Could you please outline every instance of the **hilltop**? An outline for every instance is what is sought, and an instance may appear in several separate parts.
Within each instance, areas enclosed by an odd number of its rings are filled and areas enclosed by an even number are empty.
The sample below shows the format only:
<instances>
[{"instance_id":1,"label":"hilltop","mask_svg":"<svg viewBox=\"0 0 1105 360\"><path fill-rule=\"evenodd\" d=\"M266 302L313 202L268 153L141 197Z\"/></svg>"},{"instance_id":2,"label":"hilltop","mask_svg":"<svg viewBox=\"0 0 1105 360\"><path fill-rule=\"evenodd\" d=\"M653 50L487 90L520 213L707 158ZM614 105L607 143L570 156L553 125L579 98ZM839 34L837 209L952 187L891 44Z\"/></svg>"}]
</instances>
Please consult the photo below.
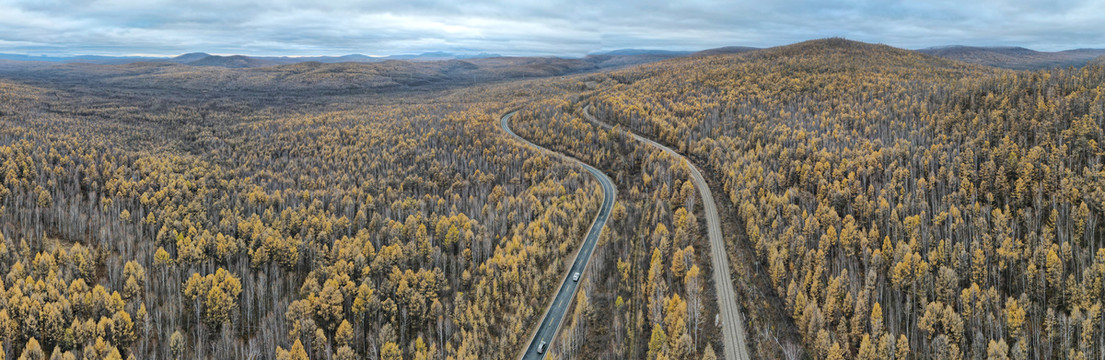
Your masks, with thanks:
<instances>
[{"instance_id":1,"label":"hilltop","mask_svg":"<svg viewBox=\"0 0 1105 360\"><path fill-rule=\"evenodd\" d=\"M184 64L200 60L212 56L211 54L200 52L194 52L180 55L172 58L167 61L171 62Z\"/></svg>"},{"instance_id":2,"label":"hilltop","mask_svg":"<svg viewBox=\"0 0 1105 360\"><path fill-rule=\"evenodd\" d=\"M871 72L891 72L910 76L927 77L939 73L981 67L974 65L881 44L874 44L839 38L827 38L762 49L731 47L708 52L701 56L690 56L644 66L648 74L671 81L684 72L702 72L700 80L707 82L721 81L728 77L741 76L746 72L760 72L769 77L782 77L777 68L781 66L789 70L823 74L830 73L840 73L849 74L856 71ZM631 74L635 77L642 76L640 72L629 70L624 74Z\"/></svg>"},{"instance_id":3,"label":"hilltop","mask_svg":"<svg viewBox=\"0 0 1105 360\"><path fill-rule=\"evenodd\" d=\"M760 59L797 59L839 67L888 66L928 66L953 67L958 65L946 59L883 44L874 44L840 38L826 38L748 52L748 57Z\"/></svg>"},{"instance_id":4,"label":"hilltop","mask_svg":"<svg viewBox=\"0 0 1105 360\"><path fill-rule=\"evenodd\" d=\"M230 68L237 68L260 67L274 65L272 62L250 57L238 55L230 56L220 56L210 55L194 61L187 62L186 64L196 66L214 66Z\"/></svg>"}]
</instances>

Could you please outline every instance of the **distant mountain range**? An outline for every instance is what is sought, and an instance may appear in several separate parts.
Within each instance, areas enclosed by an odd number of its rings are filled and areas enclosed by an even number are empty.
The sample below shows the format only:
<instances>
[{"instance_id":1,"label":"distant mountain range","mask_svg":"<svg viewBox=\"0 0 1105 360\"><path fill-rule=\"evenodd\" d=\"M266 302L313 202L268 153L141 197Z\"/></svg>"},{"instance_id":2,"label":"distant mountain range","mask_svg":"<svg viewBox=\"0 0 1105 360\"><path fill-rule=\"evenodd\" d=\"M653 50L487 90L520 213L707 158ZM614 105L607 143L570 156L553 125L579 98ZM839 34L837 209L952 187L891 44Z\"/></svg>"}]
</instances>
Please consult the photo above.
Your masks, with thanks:
<instances>
[{"instance_id":1,"label":"distant mountain range","mask_svg":"<svg viewBox=\"0 0 1105 360\"><path fill-rule=\"evenodd\" d=\"M1105 55L1105 49L1078 49L1053 52L1042 52L1020 47L983 47L961 46L946 46L916 50L926 54L982 65L1021 70L1074 66L1078 67L1083 66L1095 58Z\"/></svg>"},{"instance_id":2,"label":"distant mountain range","mask_svg":"<svg viewBox=\"0 0 1105 360\"><path fill-rule=\"evenodd\" d=\"M429 61L483 59L502 57L502 55L493 53L459 54L447 52L427 52L419 54L406 54L383 56L370 56L359 54L338 56L290 57L276 57L233 55L226 56L195 52L172 57L114 56L83 56L61 57L23 55L0 53L0 60L67 63L114 64L124 64L138 62L171 63L201 66L216 66L234 68L270 66L306 62L334 63L353 62L380 62L392 60L419 61ZM655 60L689 55L694 52L687 51L648 50L643 49L622 49L611 51L592 53L582 59L600 59L634 57L647 58Z\"/></svg>"},{"instance_id":3,"label":"distant mountain range","mask_svg":"<svg viewBox=\"0 0 1105 360\"><path fill-rule=\"evenodd\" d=\"M488 53L468 54L457 54L446 52L429 52L418 54L407 54L384 56L370 56L359 54L339 56L291 57L274 57L235 55L224 56L198 52L180 55L175 57L113 56L102 56L86 55L67 57L37 56L16 54L6 54L0 53L0 60L70 63L113 64L124 64L138 62L163 62L203 66L244 67L255 67L306 62L336 63L349 62L379 62L391 60L428 61L501 57L501 55Z\"/></svg>"},{"instance_id":4,"label":"distant mountain range","mask_svg":"<svg viewBox=\"0 0 1105 360\"><path fill-rule=\"evenodd\" d=\"M0 53L0 61L71 63L114 65L142 62L155 63L171 63L195 66L209 66L229 68L250 68L310 62L327 63L372 63L396 60L409 61L440 61L502 58L499 54L484 53L472 54L458 54L447 52L427 52L419 54L407 54L384 56L370 56L359 54L338 56L290 57L273 57L236 55L224 56L197 52L171 57L124 56L120 57L88 55L65 57L37 56ZM1075 66L1083 66L1092 61L1096 63L1105 62L1105 49L1078 49L1054 52L1042 52L1020 47L977 47L956 45L915 50L921 53L954 60L982 65L1020 70ZM729 46L695 52L643 49L622 49L592 53L582 58L574 58L602 68L631 65L687 56L706 56L741 53L760 49L752 47Z\"/></svg>"},{"instance_id":5,"label":"distant mountain range","mask_svg":"<svg viewBox=\"0 0 1105 360\"><path fill-rule=\"evenodd\" d=\"M0 53L0 60L19 61L50 62L79 62L103 64L118 64L142 61L164 60L170 58L148 57L121 57L105 56L85 55L69 57L63 57L39 56L16 54L10 54Z\"/></svg>"}]
</instances>

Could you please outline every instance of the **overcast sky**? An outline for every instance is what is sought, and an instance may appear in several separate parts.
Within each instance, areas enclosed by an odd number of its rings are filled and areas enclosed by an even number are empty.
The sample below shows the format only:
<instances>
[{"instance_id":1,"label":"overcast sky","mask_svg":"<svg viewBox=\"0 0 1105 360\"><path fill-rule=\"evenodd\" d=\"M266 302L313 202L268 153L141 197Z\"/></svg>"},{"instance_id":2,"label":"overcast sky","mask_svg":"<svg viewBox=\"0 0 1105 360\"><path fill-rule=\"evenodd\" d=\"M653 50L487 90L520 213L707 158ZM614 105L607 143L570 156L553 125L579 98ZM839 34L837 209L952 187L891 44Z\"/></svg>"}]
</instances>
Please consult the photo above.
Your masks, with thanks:
<instances>
[{"instance_id":1,"label":"overcast sky","mask_svg":"<svg viewBox=\"0 0 1105 360\"><path fill-rule=\"evenodd\" d=\"M689 0L669 1L639 0L613 1L591 0L514 0L510 1L448 0L371 1L333 0L0 0L0 52L25 54L170 55L199 51L221 54L276 55L339 55L355 53L377 55L445 51L464 53L486 52L507 55L551 55L576 56L597 51L627 48L694 50L731 45L765 47L834 36L913 49L950 44L1020 46L1049 51L1086 47L1105 48L1105 0L953 0L880 1L876 0L752 0L730 1Z\"/></svg>"}]
</instances>

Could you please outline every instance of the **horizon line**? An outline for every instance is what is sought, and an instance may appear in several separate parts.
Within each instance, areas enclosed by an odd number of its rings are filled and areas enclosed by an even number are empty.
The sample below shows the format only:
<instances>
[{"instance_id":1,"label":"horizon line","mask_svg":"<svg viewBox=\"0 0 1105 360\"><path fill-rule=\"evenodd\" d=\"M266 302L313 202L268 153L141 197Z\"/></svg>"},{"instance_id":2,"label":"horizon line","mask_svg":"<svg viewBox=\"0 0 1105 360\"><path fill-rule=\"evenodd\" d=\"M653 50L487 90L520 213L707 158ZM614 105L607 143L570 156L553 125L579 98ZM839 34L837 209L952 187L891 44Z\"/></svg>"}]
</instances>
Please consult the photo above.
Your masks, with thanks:
<instances>
[{"instance_id":1,"label":"horizon line","mask_svg":"<svg viewBox=\"0 0 1105 360\"><path fill-rule=\"evenodd\" d=\"M70 53L63 55L50 55L43 53L30 53L0 49L0 55L11 55L35 58L53 58L66 59L84 57L127 58L146 58L169 59L190 54L204 54L212 56L242 56L254 58L338 58L348 56L363 56L373 58L383 58L395 56L419 56L428 54L441 53L450 55L469 56L490 55L487 57L543 57L580 58L592 55L601 55L606 53L627 50L666 52L680 52L691 53L729 47L745 47L759 49L765 49L790 45L827 38L816 38L790 43L763 47L743 45L728 45L691 50L681 49L640 47L602 48L579 55L567 54L532 54L528 55L516 54L503 54L488 50L468 50L464 51L442 50L433 50L402 52L387 54L344 53L300 55L255 54L223 52L210 52L201 50L184 52L176 54L134 53L119 54L87 53ZM1105 50L1105 45L1098 47L1078 47L1059 50L1039 50L1020 45L973 45L951 44L912 48L901 47L881 42L869 42L855 39L843 38L843 39L871 44L885 45L901 49L915 51L933 49L961 47L990 49L1003 48L1021 48L1037 52L1050 53L1079 50Z\"/></svg>"}]
</instances>

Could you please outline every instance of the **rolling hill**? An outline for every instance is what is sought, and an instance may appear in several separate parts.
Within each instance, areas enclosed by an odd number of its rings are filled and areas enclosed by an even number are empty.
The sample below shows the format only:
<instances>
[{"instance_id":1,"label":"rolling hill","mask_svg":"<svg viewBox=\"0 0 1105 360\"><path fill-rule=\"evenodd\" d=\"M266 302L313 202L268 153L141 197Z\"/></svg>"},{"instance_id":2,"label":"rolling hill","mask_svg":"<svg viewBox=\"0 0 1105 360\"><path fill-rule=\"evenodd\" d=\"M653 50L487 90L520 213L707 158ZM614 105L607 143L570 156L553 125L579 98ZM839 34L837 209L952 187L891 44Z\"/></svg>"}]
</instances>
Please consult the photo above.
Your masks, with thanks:
<instances>
[{"instance_id":1,"label":"rolling hill","mask_svg":"<svg viewBox=\"0 0 1105 360\"><path fill-rule=\"evenodd\" d=\"M810 358L889 358L886 353L911 358L979 358L1008 351L1009 358L1100 357L1103 350L1096 314L1102 306L1105 263L1098 238L1100 213L1099 142L1102 138L1100 95L1105 88L1105 67L1014 72L996 67L1050 67L1087 57L1093 50L1047 53L1018 48L982 51L990 57L963 58L980 51L959 48L935 54L838 39L825 39L738 54L674 60L613 72L594 95L583 101L598 117L686 152L716 178L731 204L738 230L731 241L737 259L735 273L746 274L737 286L746 297L751 334L772 334L754 340L764 359L786 351L786 337L772 333L792 328ZM1072 341L1060 341L1048 323L1079 324ZM772 314L772 303L784 310Z\"/></svg>"},{"instance_id":2,"label":"rolling hill","mask_svg":"<svg viewBox=\"0 0 1105 360\"><path fill-rule=\"evenodd\" d=\"M188 65L199 66L214 66L230 68L244 68L270 66L275 64L272 62L250 57L238 55L230 56L220 56L210 55L187 63Z\"/></svg>"},{"instance_id":3,"label":"rolling hill","mask_svg":"<svg viewBox=\"0 0 1105 360\"><path fill-rule=\"evenodd\" d=\"M722 47L704 50L697 52L691 54L691 56L709 56L714 55L733 54L746 52L750 51L759 50L759 48L742 46L726 46Z\"/></svg>"},{"instance_id":4,"label":"rolling hill","mask_svg":"<svg viewBox=\"0 0 1105 360\"><path fill-rule=\"evenodd\" d=\"M658 61L673 58L670 54L592 55L582 58L536 57L498 57L432 60L380 60L369 62L340 62L298 61L240 56L225 56L194 53L178 56L168 60L135 62L123 64L101 64L11 61L0 62L0 76L26 80L49 86L65 83L75 86L102 85L147 91L230 91L272 89L291 91L325 91L329 92L368 91L376 92L385 90L463 86L492 81L540 78L585 73Z\"/></svg>"},{"instance_id":5,"label":"rolling hill","mask_svg":"<svg viewBox=\"0 0 1105 360\"><path fill-rule=\"evenodd\" d=\"M1083 66L1096 57L1105 55L1105 49L1078 49L1054 52L1042 52L1020 47L982 47L960 46L935 47L917 51L927 54L975 64L1019 70L1025 70L1072 66L1077 67Z\"/></svg>"}]
</instances>

